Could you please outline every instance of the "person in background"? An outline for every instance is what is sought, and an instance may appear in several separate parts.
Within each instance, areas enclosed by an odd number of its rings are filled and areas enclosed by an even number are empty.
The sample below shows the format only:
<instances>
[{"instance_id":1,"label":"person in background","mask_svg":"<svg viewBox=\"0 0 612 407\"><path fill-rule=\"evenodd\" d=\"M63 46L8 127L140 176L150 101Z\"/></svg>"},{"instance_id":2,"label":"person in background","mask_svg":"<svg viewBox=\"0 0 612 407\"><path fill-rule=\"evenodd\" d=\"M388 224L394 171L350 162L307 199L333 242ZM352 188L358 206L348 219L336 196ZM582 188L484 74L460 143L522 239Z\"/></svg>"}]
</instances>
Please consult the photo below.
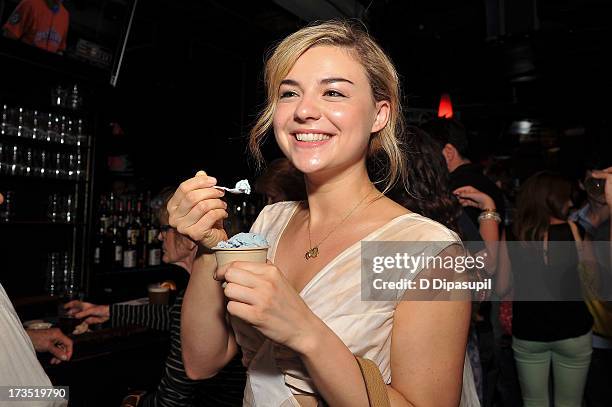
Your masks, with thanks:
<instances>
[{"instance_id":1,"label":"person in background","mask_svg":"<svg viewBox=\"0 0 612 407\"><path fill-rule=\"evenodd\" d=\"M472 163L468 157L469 153L469 146L465 128L461 123L453 119L438 118L425 123L420 127L439 142L441 148L441 152L444 157L450 176L450 186L452 191L465 186L471 186L491 197L494 201L498 213L503 215L505 212L505 205L502 192L491 180L484 175L482 167L478 164ZM478 217L480 214L480 209L473 207L469 207L465 209L470 218L477 227L479 226Z\"/></svg>"},{"instance_id":2,"label":"person in background","mask_svg":"<svg viewBox=\"0 0 612 407\"><path fill-rule=\"evenodd\" d=\"M51 352L53 356L52 363L69 360L72 356L73 346L72 340L62 334L60 330L56 328L41 330L25 330L9 298L1 284L0 285L0 335L2 339L0 343L0 386L22 387L43 386L47 387L52 385L36 356L35 350L41 352ZM31 402L31 406L66 406L68 402ZM4 197L0 193L0 206L4 201Z\"/></svg>"},{"instance_id":3,"label":"person in background","mask_svg":"<svg viewBox=\"0 0 612 407\"><path fill-rule=\"evenodd\" d=\"M585 390L586 407L607 407L612 399L612 346L612 298L609 297L610 290L610 270L612 270L612 248L610 243L612 234L612 167L597 170L595 165L585 179L584 183L593 185L591 178L603 181L603 188L587 188L588 202L587 206L578 212L577 221L586 227L588 232L586 239L596 242L599 250L595 250L598 262L607 270L608 279L599 281L607 285L608 298L599 299L595 296L591 296L586 303L594 319L592 344L593 350Z\"/></svg>"},{"instance_id":4,"label":"person in background","mask_svg":"<svg viewBox=\"0 0 612 407\"><path fill-rule=\"evenodd\" d=\"M580 181L580 187L586 192L586 203L581 208L570 215L570 219L580 225L590 237L595 234L595 229L608 220L609 216L609 208L606 202L604 191L600 186L598 189L593 181L597 179L592 176L594 171L600 171L608 167L612 166L612 160L608 157L602 157L599 151L591 154L585 164L583 177Z\"/></svg>"},{"instance_id":5,"label":"person in background","mask_svg":"<svg viewBox=\"0 0 612 407\"><path fill-rule=\"evenodd\" d=\"M177 295L174 305L159 305L155 304L137 305L114 304L110 305L100 305L74 300L65 305L69 313L89 324L102 323L110 320L112 326L139 325L170 332L170 351L166 361L164 374L156 391L149 393L135 392L124 399L124 406L192 406L196 405L217 406L228 406L235 405L241 401L245 373L238 360L231 363L219 377L212 381L203 381L191 380L186 375L181 354L180 321L184 290ZM168 188L161 191L158 199L161 204L159 211L160 231L158 238L162 241L163 262L178 265L190 273L197 254L196 244L168 225L168 215L165 205L175 189Z\"/></svg>"},{"instance_id":6,"label":"person in background","mask_svg":"<svg viewBox=\"0 0 612 407\"><path fill-rule=\"evenodd\" d=\"M439 222L459 234L465 245L473 256L485 254L487 258L487 268L484 270L489 277L495 272L497 247L499 239L498 226L499 218L491 217L479 220L479 230L475 227L462 207L476 207L482 210L495 211L495 203L491 197L470 186L466 186L452 191L449 184L449 173L444 159L440 152L441 146L430 135L417 128L411 128L407 146L408 178L409 190L402 193L398 201L410 210ZM474 324L472 323L468 343L468 351L480 402L483 403L483 381L477 336ZM478 301L473 306L473 318L477 317Z\"/></svg>"},{"instance_id":7,"label":"person in background","mask_svg":"<svg viewBox=\"0 0 612 407\"><path fill-rule=\"evenodd\" d=\"M303 174L296 169L287 158L278 158L270 163L265 170L257 179L255 183L255 191L264 195L266 199L266 204L271 204L283 201L300 201L306 199L306 188Z\"/></svg>"},{"instance_id":8,"label":"person in background","mask_svg":"<svg viewBox=\"0 0 612 407\"><path fill-rule=\"evenodd\" d=\"M17 6L3 27L3 32L5 37L21 41L25 43L53 53L62 53L66 48L66 40L69 24L69 13L63 4L63 0L22 0Z\"/></svg>"},{"instance_id":9,"label":"person in background","mask_svg":"<svg viewBox=\"0 0 612 407\"><path fill-rule=\"evenodd\" d=\"M461 123L454 119L437 118L424 123L420 127L436 140L440 147L440 151L446 163L447 168L450 173L449 183L451 190L456 191L460 188L470 186L492 198L494 202L495 213L502 219L497 225L498 229L497 234L501 234L506 209L502 192L491 180L484 175L482 166L471 162L469 158L469 145L465 127ZM481 303L478 309L478 321L476 329L478 333L480 355L484 377L484 406L489 407L492 403L498 372L494 355L495 343L491 318L492 303L488 301ZM472 222L478 229L480 225L479 218L483 210L475 206L466 206L464 210Z\"/></svg>"},{"instance_id":10,"label":"person in background","mask_svg":"<svg viewBox=\"0 0 612 407\"><path fill-rule=\"evenodd\" d=\"M516 216L513 229L507 232L508 247L501 245L499 270L502 274L512 269L514 295L512 329L512 347L517 368L524 406L549 407L549 379L551 368L554 376L554 402L556 406L581 406L591 355L591 331L593 319L580 295L581 282L578 267L581 254L573 244L573 250L568 250L568 245L554 244L554 242L581 242L582 229L567 220L572 196L572 184L560 175L548 172L540 172L526 180L518 194ZM558 291L562 284L564 291Z\"/></svg>"}]
</instances>

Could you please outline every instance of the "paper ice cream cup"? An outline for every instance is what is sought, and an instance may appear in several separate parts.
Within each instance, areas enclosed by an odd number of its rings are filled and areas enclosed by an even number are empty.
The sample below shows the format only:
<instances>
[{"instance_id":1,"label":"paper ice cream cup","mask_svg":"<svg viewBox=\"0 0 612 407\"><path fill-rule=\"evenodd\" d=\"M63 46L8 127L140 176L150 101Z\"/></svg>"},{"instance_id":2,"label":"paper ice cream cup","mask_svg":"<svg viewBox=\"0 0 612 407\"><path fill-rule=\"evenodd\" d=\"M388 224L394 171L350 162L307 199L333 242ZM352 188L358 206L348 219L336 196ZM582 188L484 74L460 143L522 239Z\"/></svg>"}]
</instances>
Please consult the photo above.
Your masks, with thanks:
<instances>
[{"instance_id":1,"label":"paper ice cream cup","mask_svg":"<svg viewBox=\"0 0 612 407\"><path fill-rule=\"evenodd\" d=\"M268 247L245 247L243 248L213 248L217 263L217 267L219 267L233 261L245 261L261 263L266 263L267 257Z\"/></svg>"}]
</instances>

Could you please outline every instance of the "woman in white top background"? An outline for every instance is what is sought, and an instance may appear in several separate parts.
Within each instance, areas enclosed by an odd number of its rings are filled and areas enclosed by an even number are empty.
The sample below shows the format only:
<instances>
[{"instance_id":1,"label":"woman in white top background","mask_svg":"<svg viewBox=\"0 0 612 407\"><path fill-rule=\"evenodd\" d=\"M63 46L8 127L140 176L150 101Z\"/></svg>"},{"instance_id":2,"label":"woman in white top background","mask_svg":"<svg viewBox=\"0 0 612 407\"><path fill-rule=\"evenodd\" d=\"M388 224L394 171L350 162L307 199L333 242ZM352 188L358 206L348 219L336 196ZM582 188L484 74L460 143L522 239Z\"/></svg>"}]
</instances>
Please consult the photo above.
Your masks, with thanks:
<instances>
[{"instance_id":1,"label":"woman in white top background","mask_svg":"<svg viewBox=\"0 0 612 407\"><path fill-rule=\"evenodd\" d=\"M266 207L252 229L268 238L271 246L268 265L240 261L217 269L214 257L207 253L197 259L184 301L182 325L183 354L188 375L196 379L213 376L242 348L249 375L244 405L316 405L322 400L332 406L368 406L366 388L354 354L371 358L381 367L392 406L456 406L467 398L462 393L466 343L470 314L470 301L401 301L376 305L360 300L359 277L360 240L448 240L451 245L457 239L445 227L410 212L379 192L371 178L382 174L386 192L393 184L404 182L406 164L401 147L402 125L398 76L391 62L378 45L362 30L345 22L329 22L303 28L280 43L266 64L267 105L251 133L251 150L260 161L259 145L271 129L282 152L305 177L308 199L300 203L281 203ZM213 188L217 180L201 172L181 185L168 205L171 225L209 249L228 237L221 226L227 215L223 192ZM356 315L378 314L385 316L377 323L384 336L376 335L376 325L353 329L358 319L345 326L337 310L347 303ZM281 348L299 360L299 364L282 365ZM369 174L368 165L383 158L385 165L379 173ZM224 289L218 280L229 282Z\"/></svg>"}]
</instances>

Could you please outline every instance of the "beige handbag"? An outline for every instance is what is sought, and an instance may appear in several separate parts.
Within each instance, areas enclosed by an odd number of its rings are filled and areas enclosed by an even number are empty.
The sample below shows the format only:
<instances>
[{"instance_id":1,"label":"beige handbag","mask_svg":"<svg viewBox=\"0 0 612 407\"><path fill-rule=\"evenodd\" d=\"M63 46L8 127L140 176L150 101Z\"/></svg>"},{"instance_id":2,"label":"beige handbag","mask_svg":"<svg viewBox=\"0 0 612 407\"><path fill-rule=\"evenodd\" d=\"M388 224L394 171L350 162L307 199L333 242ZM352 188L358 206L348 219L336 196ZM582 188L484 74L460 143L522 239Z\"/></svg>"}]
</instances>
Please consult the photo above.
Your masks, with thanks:
<instances>
[{"instance_id":1,"label":"beige handbag","mask_svg":"<svg viewBox=\"0 0 612 407\"><path fill-rule=\"evenodd\" d=\"M385 382L384 381L377 365L370 360L355 356L361 371L366 387L370 407L390 407L390 403Z\"/></svg>"}]
</instances>

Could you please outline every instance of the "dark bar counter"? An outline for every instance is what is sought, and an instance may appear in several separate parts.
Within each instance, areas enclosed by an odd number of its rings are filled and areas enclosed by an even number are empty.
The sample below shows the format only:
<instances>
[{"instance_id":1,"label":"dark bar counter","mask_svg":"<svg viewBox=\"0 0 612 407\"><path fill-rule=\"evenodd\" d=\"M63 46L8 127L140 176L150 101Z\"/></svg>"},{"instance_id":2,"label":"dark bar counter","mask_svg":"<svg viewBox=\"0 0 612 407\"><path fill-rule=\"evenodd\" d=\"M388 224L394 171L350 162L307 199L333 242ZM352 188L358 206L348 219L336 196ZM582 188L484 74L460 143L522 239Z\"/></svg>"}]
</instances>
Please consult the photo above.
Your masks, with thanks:
<instances>
[{"instance_id":1,"label":"dark bar counter","mask_svg":"<svg viewBox=\"0 0 612 407\"><path fill-rule=\"evenodd\" d=\"M164 363L169 347L169 333L138 326L120 327L103 327L78 335L70 335L74 342L73 356L71 360L57 365L50 364L50 354L39 354L39 360L55 386L69 386L70 398L69 406L118 406L129 390L152 390L156 388L163 373Z\"/></svg>"}]
</instances>

